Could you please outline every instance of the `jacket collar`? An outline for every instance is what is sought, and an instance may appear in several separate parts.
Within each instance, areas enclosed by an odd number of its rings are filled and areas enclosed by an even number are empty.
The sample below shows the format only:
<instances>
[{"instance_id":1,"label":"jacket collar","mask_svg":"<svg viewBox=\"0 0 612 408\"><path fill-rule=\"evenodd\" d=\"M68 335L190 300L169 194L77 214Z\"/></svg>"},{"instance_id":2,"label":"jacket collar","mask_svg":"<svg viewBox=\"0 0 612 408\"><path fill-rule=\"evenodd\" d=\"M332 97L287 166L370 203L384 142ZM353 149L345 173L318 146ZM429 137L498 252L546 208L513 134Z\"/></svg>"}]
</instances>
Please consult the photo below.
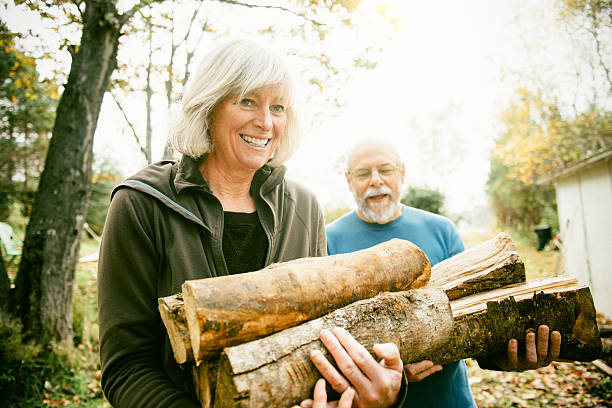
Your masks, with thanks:
<instances>
[{"instance_id":1,"label":"jacket collar","mask_svg":"<svg viewBox=\"0 0 612 408\"><path fill-rule=\"evenodd\" d=\"M173 166L173 171L175 171L174 180L174 187L178 196L185 188L203 188L206 192L212 193L206 181L202 176L199 169L199 163L201 159L196 160L187 156L183 156L180 161ZM283 181L286 170L286 166L271 167L266 164L256 171L251 184L251 193L264 195L277 186Z\"/></svg>"},{"instance_id":2,"label":"jacket collar","mask_svg":"<svg viewBox=\"0 0 612 408\"><path fill-rule=\"evenodd\" d=\"M206 191L211 192L206 182L200 172L198 166L200 161L184 155L173 167L173 173L175 173L173 179L174 187L177 195L181 193L181 191L187 188L202 188Z\"/></svg>"}]
</instances>

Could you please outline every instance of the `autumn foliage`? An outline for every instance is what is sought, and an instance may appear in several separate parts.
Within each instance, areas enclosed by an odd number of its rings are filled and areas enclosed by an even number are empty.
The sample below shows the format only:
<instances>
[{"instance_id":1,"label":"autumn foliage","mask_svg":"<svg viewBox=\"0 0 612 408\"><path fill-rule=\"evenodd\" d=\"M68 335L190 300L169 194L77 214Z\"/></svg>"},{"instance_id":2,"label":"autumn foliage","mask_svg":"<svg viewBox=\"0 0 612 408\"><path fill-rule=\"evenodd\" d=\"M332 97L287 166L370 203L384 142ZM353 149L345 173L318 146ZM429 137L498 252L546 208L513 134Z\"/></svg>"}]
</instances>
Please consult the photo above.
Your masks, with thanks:
<instances>
[{"instance_id":1,"label":"autumn foliage","mask_svg":"<svg viewBox=\"0 0 612 408\"><path fill-rule=\"evenodd\" d=\"M503 224L519 228L532 226L541 222L556 224L556 209L554 191L552 183L542 183L543 178L556 170L570 166L576 161L612 147L612 112L599 110L594 107L584 112L570 117L562 115L556 103L544 101L541 95L532 93L524 89L519 89L510 105L503 113L501 119L504 127L496 142L491 159L491 170L488 183L488 193L498 220Z\"/></svg>"}]
</instances>

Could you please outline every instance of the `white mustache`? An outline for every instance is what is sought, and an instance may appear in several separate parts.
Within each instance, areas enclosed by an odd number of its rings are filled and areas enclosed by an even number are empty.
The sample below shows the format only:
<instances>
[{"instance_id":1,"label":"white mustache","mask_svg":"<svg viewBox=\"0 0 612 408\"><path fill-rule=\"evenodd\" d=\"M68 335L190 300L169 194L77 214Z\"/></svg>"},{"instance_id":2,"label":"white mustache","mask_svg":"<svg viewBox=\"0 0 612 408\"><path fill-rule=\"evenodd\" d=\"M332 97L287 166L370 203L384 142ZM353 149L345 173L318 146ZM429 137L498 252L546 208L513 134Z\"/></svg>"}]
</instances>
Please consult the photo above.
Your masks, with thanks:
<instances>
[{"instance_id":1,"label":"white mustache","mask_svg":"<svg viewBox=\"0 0 612 408\"><path fill-rule=\"evenodd\" d=\"M363 196L365 200L366 199L370 197L378 195L385 194L391 195L392 191L389 187L385 186L381 186L376 188L372 187L368 188L364 194Z\"/></svg>"}]
</instances>

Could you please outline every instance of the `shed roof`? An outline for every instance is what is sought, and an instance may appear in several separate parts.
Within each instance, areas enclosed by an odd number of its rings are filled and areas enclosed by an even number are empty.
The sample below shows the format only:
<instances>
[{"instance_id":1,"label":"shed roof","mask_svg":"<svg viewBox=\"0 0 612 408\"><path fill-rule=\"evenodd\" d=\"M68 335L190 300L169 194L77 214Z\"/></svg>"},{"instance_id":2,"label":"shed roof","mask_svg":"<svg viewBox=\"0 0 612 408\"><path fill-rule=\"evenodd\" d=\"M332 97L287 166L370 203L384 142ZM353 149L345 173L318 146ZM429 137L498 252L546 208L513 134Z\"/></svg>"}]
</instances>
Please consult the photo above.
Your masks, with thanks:
<instances>
[{"instance_id":1,"label":"shed roof","mask_svg":"<svg viewBox=\"0 0 612 408\"><path fill-rule=\"evenodd\" d=\"M538 178L537 184L543 184L560 178L564 178L570 176L599 162L604 160L608 160L612 159L612 146L611 146L604 150L590 155L584 158L570 163L566 166L558 169L550 173L539 179Z\"/></svg>"}]
</instances>

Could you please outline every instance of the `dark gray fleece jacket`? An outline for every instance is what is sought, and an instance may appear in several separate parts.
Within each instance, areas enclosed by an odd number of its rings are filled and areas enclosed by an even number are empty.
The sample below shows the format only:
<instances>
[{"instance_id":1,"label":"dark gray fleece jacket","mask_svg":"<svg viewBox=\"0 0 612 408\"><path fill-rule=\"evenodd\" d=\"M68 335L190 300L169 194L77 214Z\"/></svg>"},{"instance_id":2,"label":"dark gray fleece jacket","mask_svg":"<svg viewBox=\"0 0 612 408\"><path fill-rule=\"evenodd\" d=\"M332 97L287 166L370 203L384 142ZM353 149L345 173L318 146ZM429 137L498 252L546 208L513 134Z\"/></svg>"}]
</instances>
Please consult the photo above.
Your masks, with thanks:
<instances>
[{"instance_id":1,"label":"dark gray fleece jacket","mask_svg":"<svg viewBox=\"0 0 612 408\"><path fill-rule=\"evenodd\" d=\"M222 205L211 192L199 171L197 162L184 156L179 162L165 161L151 165L123 182L113 192L102 241L98 271L98 295L102 384L105 396L114 407L198 407L189 368L182 368L175 362L168 338L158 312L157 299L180 292L182 283L186 280L228 275L222 249L224 218ZM298 184L284 178L286 168L265 166L256 172L251 187L258 215L268 240L267 264L305 257L326 255L324 220L319 204L312 193Z\"/></svg>"}]
</instances>

